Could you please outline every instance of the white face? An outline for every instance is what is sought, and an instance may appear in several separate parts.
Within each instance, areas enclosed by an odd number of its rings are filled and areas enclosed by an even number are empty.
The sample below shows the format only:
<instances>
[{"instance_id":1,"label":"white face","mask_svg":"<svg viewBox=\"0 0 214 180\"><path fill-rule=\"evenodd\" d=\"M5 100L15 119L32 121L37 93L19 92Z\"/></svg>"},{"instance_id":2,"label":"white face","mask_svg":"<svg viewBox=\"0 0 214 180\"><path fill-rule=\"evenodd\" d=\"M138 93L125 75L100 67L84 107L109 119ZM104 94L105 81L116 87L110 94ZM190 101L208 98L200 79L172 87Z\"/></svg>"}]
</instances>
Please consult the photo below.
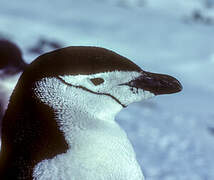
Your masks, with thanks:
<instances>
[{"instance_id":1,"label":"white face","mask_svg":"<svg viewBox=\"0 0 214 180\"><path fill-rule=\"evenodd\" d=\"M59 76L60 80L61 79L69 85L69 84L75 86L80 86L85 88L98 94L100 94L104 96L108 96L107 94L111 95L112 99L118 103L120 103L125 106L129 105L131 103L152 97L155 95L145 90L130 87L127 85L121 85L135 79L139 76L142 75L138 72L134 72L114 71L112 72L107 72L89 75L79 75L71 76L73 75L65 76ZM94 84L93 81L95 81L96 82ZM97 80L98 83L96 83Z\"/></svg>"},{"instance_id":2,"label":"white face","mask_svg":"<svg viewBox=\"0 0 214 180\"><path fill-rule=\"evenodd\" d=\"M121 109L131 103L143 100L154 96L154 94L144 90L131 87L123 84L135 79L141 75L141 73L133 71L115 71L111 72L107 72L88 75L67 75L50 78L45 78L36 83L34 89L35 95L44 102L48 104L53 107L58 106L54 108L57 109L63 106L68 106L74 110L74 106L78 107L78 110L83 109L90 109L90 111L94 111L95 108L99 113L103 110L107 113L106 111L111 111L108 109L117 109ZM112 106L114 108L108 108Z\"/></svg>"}]
</instances>

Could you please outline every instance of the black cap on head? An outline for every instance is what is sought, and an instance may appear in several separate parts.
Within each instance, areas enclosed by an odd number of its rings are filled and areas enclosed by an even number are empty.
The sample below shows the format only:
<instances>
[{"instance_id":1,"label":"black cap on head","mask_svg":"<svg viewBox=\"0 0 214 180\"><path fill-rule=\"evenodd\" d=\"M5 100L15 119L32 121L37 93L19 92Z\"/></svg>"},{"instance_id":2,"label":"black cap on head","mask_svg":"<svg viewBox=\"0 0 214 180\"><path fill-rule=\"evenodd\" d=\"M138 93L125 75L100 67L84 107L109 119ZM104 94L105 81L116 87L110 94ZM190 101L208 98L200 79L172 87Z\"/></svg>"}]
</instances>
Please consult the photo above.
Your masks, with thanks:
<instances>
[{"instance_id":1,"label":"black cap on head","mask_svg":"<svg viewBox=\"0 0 214 180\"><path fill-rule=\"evenodd\" d=\"M170 76L146 72L134 63L128 59L112 51L108 50L104 48L97 47L77 46L73 46L65 48L59 49L42 55L35 60L29 67L25 73L25 84L27 79L30 84L33 80L38 80L45 77L52 77L60 75L76 75L81 74L85 75L103 72L116 71L133 71L140 72L142 75L138 78L132 81L125 84L130 86L147 90L157 95L162 94L168 94L177 92L181 91L182 87L178 80Z\"/></svg>"},{"instance_id":2,"label":"black cap on head","mask_svg":"<svg viewBox=\"0 0 214 180\"><path fill-rule=\"evenodd\" d=\"M77 46L72 46L70 47L64 48L53 51L49 53L44 54L40 56L32 63L30 65L27 72L36 78L48 77L52 76L63 75L92 74L101 72L116 71L114 70L123 71L137 71L139 72L143 70L139 67L128 59L112 51L102 48L97 47Z\"/></svg>"}]
</instances>

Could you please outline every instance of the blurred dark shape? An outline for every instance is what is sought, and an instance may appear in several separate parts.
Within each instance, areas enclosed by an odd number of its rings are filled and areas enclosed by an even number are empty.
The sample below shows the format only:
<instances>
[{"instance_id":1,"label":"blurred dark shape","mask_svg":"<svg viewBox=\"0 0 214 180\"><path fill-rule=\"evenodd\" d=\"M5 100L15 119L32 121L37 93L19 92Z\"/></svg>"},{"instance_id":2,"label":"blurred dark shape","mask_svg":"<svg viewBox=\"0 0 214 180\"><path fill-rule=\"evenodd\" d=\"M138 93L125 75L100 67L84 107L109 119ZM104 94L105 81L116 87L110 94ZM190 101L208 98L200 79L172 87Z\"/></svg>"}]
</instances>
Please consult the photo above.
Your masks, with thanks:
<instances>
[{"instance_id":1,"label":"blurred dark shape","mask_svg":"<svg viewBox=\"0 0 214 180\"><path fill-rule=\"evenodd\" d=\"M0 121L3 117L3 104L1 102L1 97L2 97L0 93ZM0 128L1 126L1 120L0 122Z\"/></svg>"},{"instance_id":2,"label":"blurred dark shape","mask_svg":"<svg viewBox=\"0 0 214 180\"><path fill-rule=\"evenodd\" d=\"M0 138L1 136L1 130L2 120L4 113L3 103L1 102L2 100L2 94L0 94Z\"/></svg>"},{"instance_id":3,"label":"blurred dark shape","mask_svg":"<svg viewBox=\"0 0 214 180\"><path fill-rule=\"evenodd\" d=\"M1 78L6 75L11 75L15 74L24 70L24 69L27 65L22 58L22 54L20 49L13 43L12 42L5 39L0 39L0 78Z\"/></svg>"},{"instance_id":4,"label":"blurred dark shape","mask_svg":"<svg viewBox=\"0 0 214 180\"><path fill-rule=\"evenodd\" d=\"M213 24L213 19L210 17L206 17L200 12L202 11L196 10L194 11L193 12L192 17L193 21L206 24Z\"/></svg>"},{"instance_id":5,"label":"blurred dark shape","mask_svg":"<svg viewBox=\"0 0 214 180\"><path fill-rule=\"evenodd\" d=\"M184 22L187 23L198 23L208 25L214 25L214 18L211 16L206 15L202 12L200 10L196 9L197 10L192 11L191 15L189 17L185 16L187 17L184 17Z\"/></svg>"},{"instance_id":6,"label":"blurred dark shape","mask_svg":"<svg viewBox=\"0 0 214 180\"><path fill-rule=\"evenodd\" d=\"M208 8L213 8L214 6L214 1L212 0L205 0L205 7Z\"/></svg>"},{"instance_id":7,"label":"blurred dark shape","mask_svg":"<svg viewBox=\"0 0 214 180\"><path fill-rule=\"evenodd\" d=\"M38 54L42 54L46 52L46 48L47 49L53 50L58 49L63 47L62 44L56 41L46 39L42 38L40 38L34 46L28 49L29 52L31 53Z\"/></svg>"},{"instance_id":8,"label":"blurred dark shape","mask_svg":"<svg viewBox=\"0 0 214 180\"><path fill-rule=\"evenodd\" d=\"M27 65L22 58L22 53L18 46L16 45L12 42L8 40L4 39L0 39L0 125L1 123L1 119L3 118L4 112L7 106L8 101L11 94L18 78L17 76L19 75L18 73L22 72L26 67Z\"/></svg>"},{"instance_id":9,"label":"blurred dark shape","mask_svg":"<svg viewBox=\"0 0 214 180\"><path fill-rule=\"evenodd\" d=\"M208 127L208 131L213 135L214 135L214 127Z\"/></svg>"},{"instance_id":10,"label":"blurred dark shape","mask_svg":"<svg viewBox=\"0 0 214 180\"><path fill-rule=\"evenodd\" d=\"M203 18L200 11L196 10L193 12L193 18L195 21L199 21L203 20Z\"/></svg>"}]
</instances>

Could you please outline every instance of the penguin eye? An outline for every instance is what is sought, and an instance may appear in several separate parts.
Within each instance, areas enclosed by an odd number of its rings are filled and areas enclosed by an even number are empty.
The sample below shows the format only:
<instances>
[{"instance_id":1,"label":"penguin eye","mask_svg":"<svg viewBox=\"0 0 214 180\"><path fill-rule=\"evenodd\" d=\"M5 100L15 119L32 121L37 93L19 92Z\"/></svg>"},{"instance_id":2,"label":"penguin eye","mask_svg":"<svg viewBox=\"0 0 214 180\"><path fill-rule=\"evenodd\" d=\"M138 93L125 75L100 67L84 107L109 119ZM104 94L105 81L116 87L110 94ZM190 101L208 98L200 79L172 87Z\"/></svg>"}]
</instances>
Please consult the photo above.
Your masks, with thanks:
<instances>
[{"instance_id":1,"label":"penguin eye","mask_svg":"<svg viewBox=\"0 0 214 180\"><path fill-rule=\"evenodd\" d=\"M96 86L102 84L104 81L104 79L100 78L92 78L94 79L90 79L92 83Z\"/></svg>"}]
</instances>

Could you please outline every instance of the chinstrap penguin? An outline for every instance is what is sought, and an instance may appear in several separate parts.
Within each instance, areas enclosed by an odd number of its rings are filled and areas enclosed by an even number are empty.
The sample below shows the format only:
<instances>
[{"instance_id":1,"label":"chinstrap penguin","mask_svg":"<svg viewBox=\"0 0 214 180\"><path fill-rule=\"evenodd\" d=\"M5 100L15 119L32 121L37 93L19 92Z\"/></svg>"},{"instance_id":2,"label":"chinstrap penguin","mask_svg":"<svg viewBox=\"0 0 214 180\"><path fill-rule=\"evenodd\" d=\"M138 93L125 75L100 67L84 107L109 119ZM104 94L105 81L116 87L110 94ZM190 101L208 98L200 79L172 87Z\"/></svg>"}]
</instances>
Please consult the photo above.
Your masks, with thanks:
<instances>
[{"instance_id":1,"label":"chinstrap penguin","mask_svg":"<svg viewBox=\"0 0 214 180\"><path fill-rule=\"evenodd\" d=\"M68 47L45 54L39 57L26 68L19 80L11 97L9 105L3 120L2 129L2 147L0 159L0 179L8 180L12 179L27 180L133 180L143 180L144 178L135 156L133 148L127 137L126 133L120 127L114 119L115 115L123 108L134 102L149 98L155 95L175 93L181 91L182 87L178 80L170 76L161 74L157 74L144 71L130 60L104 48L92 47Z\"/></svg>"},{"instance_id":2,"label":"chinstrap penguin","mask_svg":"<svg viewBox=\"0 0 214 180\"><path fill-rule=\"evenodd\" d=\"M18 46L16 45L12 42L8 40L4 39L0 39L0 121L7 107L8 102L11 94L16 84L21 73L24 69L26 66L26 64L22 57L22 53Z\"/></svg>"}]
</instances>

